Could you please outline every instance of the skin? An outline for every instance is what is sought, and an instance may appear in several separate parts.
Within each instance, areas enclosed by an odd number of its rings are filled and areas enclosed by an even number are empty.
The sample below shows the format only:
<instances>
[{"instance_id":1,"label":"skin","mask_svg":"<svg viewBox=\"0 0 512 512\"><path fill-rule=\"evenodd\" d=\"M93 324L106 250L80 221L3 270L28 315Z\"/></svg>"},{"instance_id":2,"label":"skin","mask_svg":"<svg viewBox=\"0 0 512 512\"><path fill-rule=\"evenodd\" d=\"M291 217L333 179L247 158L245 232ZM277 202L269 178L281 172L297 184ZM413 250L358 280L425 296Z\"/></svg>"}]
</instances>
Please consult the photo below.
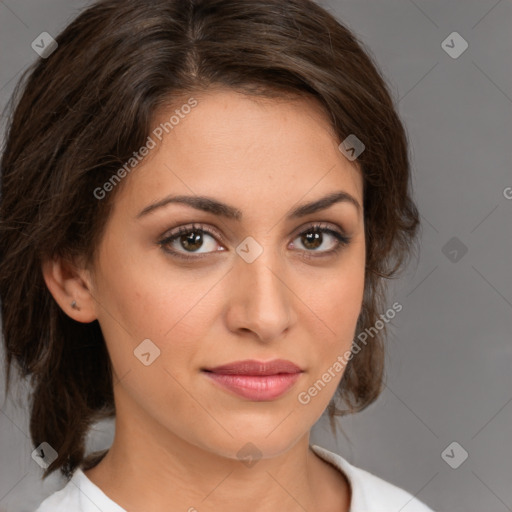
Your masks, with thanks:
<instances>
[{"instance_id":1,"label":"skin","mask_svg":"<svg viewBox=\"0 0 512 512\"><path fill-rule=\"evenodd\" d=\"M42 264L47 287L65 312L79 322L99 321L115 372L116 431L114 441L105 459L85 474L127 512L212 511L305 511L349 511L350 488L344 475L309 449L310 432L334 394L344 371L339 371L306 406L297 401L299 392L308 390L352 344L363 300L365 257L362 177L359 168L341 153L326 115L314 99L258 99L223 89L211 89L195 97L199 103L125 179L103 237L94 269L59 259ZM243 359L267 361L276 358L289 359L305 370L292 389L275 400L258 402L239 397L217 386L199 370ZM137 220L139 211L170 194L205 195L241 209L243 220L228 219L181 204L169 204ZM196 223L216 229L222 237L203 234L203 242L191 250L176 240L167 246L183 254L205 254L204 258L188 261L169 255L158 243L172 229ZM339 202L323 210L294 220L286 216L291 209L339 190L347 192L361 204L360 211L350 202ZM323 222L352 238L336 255L320 256L337 245L334 237L326 233L316 251L301 234L317 222ZM134 356L134 349L148 337L162 351L148 367ZM264 252L249 264L234 251L248 235L262 246ZM242 463L236 453L250 441L258 448L262 457L251 468ZM171 117L175 108L162 108L155 118L155 126ZM80 311L69 306L76 299Z\"/></svg>"}]
</instances>

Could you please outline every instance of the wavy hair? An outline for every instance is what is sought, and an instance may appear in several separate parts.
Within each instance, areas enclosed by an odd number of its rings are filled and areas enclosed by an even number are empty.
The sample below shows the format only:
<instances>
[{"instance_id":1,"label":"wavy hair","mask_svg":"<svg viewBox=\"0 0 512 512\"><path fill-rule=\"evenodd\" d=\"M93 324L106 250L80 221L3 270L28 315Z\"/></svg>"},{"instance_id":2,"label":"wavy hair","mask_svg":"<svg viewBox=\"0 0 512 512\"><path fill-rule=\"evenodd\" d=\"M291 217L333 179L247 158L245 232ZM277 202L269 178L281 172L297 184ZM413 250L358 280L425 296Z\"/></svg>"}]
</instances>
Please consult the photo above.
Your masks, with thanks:
<instances>
[{"instance_id":1,"label":"wavy hair","mask_svg":"<svg viewBox=\"0 0 512 512\"><path fill-rule=\"evenodd\" d=\"M92 265L120 184L100 202L92 194L146 141L156 110L186 95L217 85L250 95L287 98L294 94L315 98L328 115L334 132L341 142L353 133L366 145L356 162L363 173L366 256L364 300L357 326L359 332L375 325L386 304L386 279L394 278L412 252L419 225L419 214L411 196L407 135L396 111L390 90L370 53L346 26L312 0L99 0L84 10L56 37L57 49L28 68L18 83L11 101L1 164L0 243L0 292L3 338L6 355L6 393L14 364L21 378L30 378L30 436L35 447L45 440L58 451L58 458L45 470L43 479L58 468L68 479L79 464L86 469L98 463L107 451L85 455L86 434L94 421L115 416L111 363L98 321L78 323L62 311L47 288L42 275L42 262L53 257L80 258ZM339 409L332 400L327 408L334 431L334 416L361 411L375 400L383 388L386 331L385 326L349 362L334 397L346 402L346 409Z\"/></svg>"}]
</instances>

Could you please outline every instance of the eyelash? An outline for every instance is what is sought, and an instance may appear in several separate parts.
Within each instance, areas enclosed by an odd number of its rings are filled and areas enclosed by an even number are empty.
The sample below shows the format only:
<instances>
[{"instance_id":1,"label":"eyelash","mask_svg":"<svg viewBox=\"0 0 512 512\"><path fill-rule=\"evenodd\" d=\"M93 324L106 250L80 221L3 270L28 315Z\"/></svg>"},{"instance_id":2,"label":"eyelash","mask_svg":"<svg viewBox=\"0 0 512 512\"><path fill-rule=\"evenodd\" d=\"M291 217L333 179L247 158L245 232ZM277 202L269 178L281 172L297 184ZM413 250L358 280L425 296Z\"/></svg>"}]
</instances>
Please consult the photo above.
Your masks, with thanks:
<instances>
[{"instance_id":1,"label":"eyelash","mask_svg":"<svg viewBox=\"0 0 512 512\"><path fill-rule=\"evenodd\" d=\"M184 254L175 250L166 248L167 245L180 238L182 235L194 232L206 233L215 238L221 238L217 231L213 230L207 226L199 224L195 224L187 226L183 226L171 233L163 239L157 242L165 252L173 256L186 260L198 260L212 253L202 253L192 256ZM294 237L296 238L310 232L325 233L333 235L337 242L335 248L325 251L304 250L304 258L309 259L318 258L331 256L337 253L344 247L349 245L351 238L337 230L331 229L320 223L309 226ZM315 256L314 252L320 253Z\"/></svg>"}]
</instances>

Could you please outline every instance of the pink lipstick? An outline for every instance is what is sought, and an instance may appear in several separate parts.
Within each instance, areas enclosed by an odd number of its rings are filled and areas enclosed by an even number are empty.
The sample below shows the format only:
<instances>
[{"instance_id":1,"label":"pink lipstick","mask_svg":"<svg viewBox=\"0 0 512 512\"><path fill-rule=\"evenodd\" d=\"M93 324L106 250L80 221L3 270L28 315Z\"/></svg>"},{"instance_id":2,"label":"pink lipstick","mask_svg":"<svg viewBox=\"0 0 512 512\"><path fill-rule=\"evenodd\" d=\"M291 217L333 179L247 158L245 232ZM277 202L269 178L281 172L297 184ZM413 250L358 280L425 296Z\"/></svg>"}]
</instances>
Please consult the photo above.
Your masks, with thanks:
<instances>
[{"instance_id":1,"label":"pink lipstick","mask_svg":"<svg viewBox=\"0 0 512 512\"><path fill-rule=\"evenodd\" d=\"M267 401L276 399L288 391L300 377L303 371L300 367L289 361L278 359L267 362L262 362L251 360L239 361L211 368L206 368L202 371L217 384L226 389L238 395L253 401Z\"/></svg>"}]
</instances>

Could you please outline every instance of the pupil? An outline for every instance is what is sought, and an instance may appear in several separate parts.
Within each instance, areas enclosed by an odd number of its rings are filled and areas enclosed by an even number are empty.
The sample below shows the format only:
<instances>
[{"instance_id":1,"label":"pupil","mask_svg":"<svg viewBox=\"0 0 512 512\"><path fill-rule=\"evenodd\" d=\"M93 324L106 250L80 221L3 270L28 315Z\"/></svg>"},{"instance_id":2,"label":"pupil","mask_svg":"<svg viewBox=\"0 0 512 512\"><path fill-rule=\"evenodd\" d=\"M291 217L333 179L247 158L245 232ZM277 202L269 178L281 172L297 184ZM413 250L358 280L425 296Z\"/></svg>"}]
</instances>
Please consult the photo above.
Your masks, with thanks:
<instances>
[{"instance_id":1,"label":"pupil","mask_svg":"<svg viewBox=\"0 0 512 512\"><path fill-rule=\"evenodd\" d=\"M311 231L306 234L302 238L306 240L305 246L311 248L316 248L321 245L321 233ZM314 242L320 242L318 243L314 244L316 243Z\"/></svg>"},{"instance_id":2,"label":"pupil","mask_svg":"<svg viewBox=\"0 0 512 512\"><path fill-rule=\"evenodd\" d=\"M202 244L202 235L199 233L193 232L188 233L190 234L182 235L181 240L182 243L185 242L183 246L187 248L192 250L200 248ZM197 246L192 246L197 243Z\"/></svg>"}]
</instances>

